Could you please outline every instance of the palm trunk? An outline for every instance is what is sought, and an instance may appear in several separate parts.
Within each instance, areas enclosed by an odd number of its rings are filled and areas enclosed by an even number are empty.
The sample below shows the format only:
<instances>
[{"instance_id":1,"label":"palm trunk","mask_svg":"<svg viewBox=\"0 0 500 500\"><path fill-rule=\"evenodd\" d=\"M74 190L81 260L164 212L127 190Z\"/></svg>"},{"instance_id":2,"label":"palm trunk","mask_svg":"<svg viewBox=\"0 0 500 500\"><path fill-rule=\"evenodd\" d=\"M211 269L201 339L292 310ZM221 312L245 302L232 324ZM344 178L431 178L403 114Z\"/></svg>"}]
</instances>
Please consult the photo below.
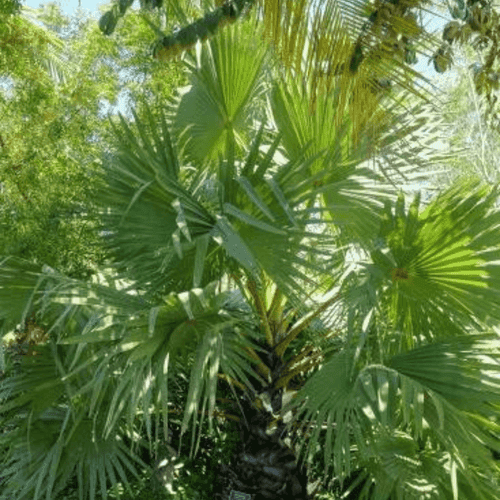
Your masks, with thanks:
<instances>
[{"instance_id":1,"label":"palm trunk","mask_svg":"<svg viewBox=\"0 0 500 500\"><path fill-rule=\"evenodd\" d=\"M282 408L282 389L272 391L272 385L262 392L268 394L272 413L262 406L259 398L244 397L240 402L244 414L238 423L241 446L234 451L229 463L222 464L218 471L218 479L214 489L214 499L222 500L312 500L314 495L310 484L308 493L308 478L306 469L298 464L295 452L285 441L290 443L285 432L285 425L280 419L274 428L270 425ZM273 372L277 371L274 366Z\"/></svg>"},{"instance_id":2,"label":"palm trunk","mask_svg":"<svg viewBox=\"0 0 500 500\"><path fill-rule=\"evenodd\" d=\"M215 496L216 500L236 500L236 498L258 500L286 500L291 499L310 500L307 490L308 480L306 472L302 467L298 465L294 451L283 442L283 425L277 426L276 430L272 433L268 430L269 420L267 412L263 410L246 412L246 420L248 424L242 419L240 425L241 447L235 451L229 463L221 465ZM241 494L252 495L247 497ZM235 494L240 492L240 497Z\"/></svg>"}]
</instances>

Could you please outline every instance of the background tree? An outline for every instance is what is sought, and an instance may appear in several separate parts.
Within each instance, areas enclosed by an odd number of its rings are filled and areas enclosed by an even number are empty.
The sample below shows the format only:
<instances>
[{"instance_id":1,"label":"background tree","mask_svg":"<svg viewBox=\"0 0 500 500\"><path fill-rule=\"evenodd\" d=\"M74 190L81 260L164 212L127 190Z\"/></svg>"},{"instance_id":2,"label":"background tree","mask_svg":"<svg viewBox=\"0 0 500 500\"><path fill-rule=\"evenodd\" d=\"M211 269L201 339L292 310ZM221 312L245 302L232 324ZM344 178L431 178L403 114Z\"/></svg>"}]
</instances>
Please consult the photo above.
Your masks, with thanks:
<instances>
[{"instance_id":1,"label":"background tree","mask_svg":"<svg viewBox=\"0 0 500 500\"><path fill-rule=\"evenodd\" d=\"M21 7L21 2L20 2L16 0L3 0L0 4L0 15L5 16L10 16L18 13Z\"/></svg>"},{"instance_id":2,"label":"background tree","mask_svg":"<svg viewBox=\"0 0 500 500\"><path fill-rule=\"evenodd\" d=\"M63 16L55 4L47 4L40 10L24 9L22 15L9 18L2 26L3 38L0 51L2 75L9 88L1 97L0 108L5 119L0 126L0 169L2 185L1 224L4 231L0 250L5 254L16 255L49 265L75 277L94 272L102 257L92 200L102 159L109 146L109 126L102 113L102 104L116 102L119 92L128 91L132 103L153 89L159 99L167 97L182 80L182 70L177 62L167 65L144 59L136 43L150 32L142 14L130 17L117 33L115 40L103 39L92 21L83 19L71 21ZM119 82L124 71L135 71L135 81ZM29 19L41 20L48 28L42 28ZM86 221L76 217L76 213L87 213Z\"/></svg>"},{"instance_id":3,"label":"background tree","mask_svg":"<svg viewBox=\"0 0 500 500\"><path fill-rule=\"evenodd\" d=\"M449 161L455 164L448 177L439 181L449 183L457 175L477 175L485 182L494 183L498 181L498 170L497 166L499 137L498 130L490 126L491 122L488 118L488 102L476 93L474 79L480 55L472 49L458 52L460 58L456 65L458 80L445 99L446 105L443 109L443 113L447 122L454 125L447 143L453 148L465 148L464 153Z\"/></svg>"},{"instance_id":4,"label":"background tree","mask_svg":"<svg viewBox=\"0 0 500 500\"><path fill-rule=\"evenodd\" d=\"M5 118L0 126L0 168L2 183L1 221L3 238L1 244L2 252L25 257L62 269L70 274L81 275L98 256L96 231L92 229L92 223L83 224L75 218L74 213L90 208L90 193L96 181L92 177L99 165L92 158L99 149L87 141L97 124L97 102L84 89L82 76L68 60L64 65L63 42L54 33L40 27L29 20L26 10L24 15L14 17L6 22L2 47L3 79L11 87L3 96L0 107ZM101 89L105 94L107 82L103 81ZM53 23L58 14L52 9Z\"/></svg>"},{"instance_id":5,"label":"background tree","mask_svg":"<svg viewBox=\"0 0 500 500\"><path fill-rule=\"evenodd\" d=\"M453 44L460 44L466 50L471 47L480 55L480 61L475 65L473 75L474 88L478 96L484 96L488 105L485 110L487 115L491 118L490 125L498 128L498 114L496 106L498 99L497 92L499 85L498 61L499 51L500 17L498 12L494 7L494 3L489 1L468 1L464 2L461 0L449 5L449 11L454 20L448 23L443 30L443 45L440 50L442 62L442 67L438 70L443 71L449 67L453 51Z\"/></svg>"}]
</instances>

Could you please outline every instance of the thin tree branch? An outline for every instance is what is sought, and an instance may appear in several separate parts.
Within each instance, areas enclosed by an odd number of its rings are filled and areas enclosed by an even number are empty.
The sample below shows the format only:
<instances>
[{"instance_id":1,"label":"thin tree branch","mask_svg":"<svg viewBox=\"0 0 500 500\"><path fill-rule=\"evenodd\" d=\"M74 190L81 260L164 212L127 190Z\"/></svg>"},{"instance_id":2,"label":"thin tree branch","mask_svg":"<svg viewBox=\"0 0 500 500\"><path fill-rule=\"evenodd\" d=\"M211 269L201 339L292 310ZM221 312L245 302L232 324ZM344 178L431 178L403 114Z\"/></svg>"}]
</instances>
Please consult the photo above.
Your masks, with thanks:
<instances>
[{"instance_id":1,"label":"thin tree branch","mask_svg":"<svg viewBox=\"0 0 500 500\"><path fill-rule=\"evenodd\" d=\"M197 41L203 41L216 34L219 28L226 24L235 22L242 14L247 9L251 8L256 0L226 0L221 6L173 34L162 38L157 41L153 49L153 57L156 59L165 60L175 56L184 51L194 46Z\"/></svg>"}]
</instances>

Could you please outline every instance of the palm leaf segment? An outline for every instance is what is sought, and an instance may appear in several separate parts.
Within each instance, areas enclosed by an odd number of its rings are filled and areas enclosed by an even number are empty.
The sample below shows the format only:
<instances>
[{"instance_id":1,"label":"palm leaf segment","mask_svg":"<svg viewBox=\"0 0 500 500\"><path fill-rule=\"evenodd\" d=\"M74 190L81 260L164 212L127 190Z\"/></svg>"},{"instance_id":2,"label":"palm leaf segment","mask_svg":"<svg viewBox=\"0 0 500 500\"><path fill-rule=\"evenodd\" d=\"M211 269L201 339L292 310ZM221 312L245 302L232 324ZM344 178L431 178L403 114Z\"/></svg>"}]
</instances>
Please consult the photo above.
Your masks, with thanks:
<instances>
[{"instance_id":1,"label":"palm leaf segment","mask_svg":"<svg viewBox=\"0 0 500 500\"><path fill-rule=\"evenodd\" d=\"M339 80L336 86L330 89L325 87L315 97L311 107L310 98L314 93L313 83L286 75L275 82L270 99L270 115L282 134L283 149L288 158L295 159L307 144L311 146L305 153L307 158L324 151L326 155L318 156L308 171L318 189L318 198L324 210L322 214L325 220L334 224L346 241L362 244L369 243L377 236L382 205L395 199L394 185L404 180L419 180L425 170L448 156L436 152L431 145L438 135L436 128L424 138L418 136L419 128L439 118L433 116L428 107L416 104L403 113L395 105L383 109L377 99L355 82L348 80ZM373 159L373 168L367 161Z\"/></svg>"},{"instance_id":2,"label":"palm leaf segment","mask_svg":"<svg viewBox=\"0 0 500 500\"><path fill-rule=\"evenodd\" d=\"M249 23L235 25L221 33L202 47L198 45L195 55L187 54L185 64L191 77L191 85L182 92L172 117L173 132L179 141L179 147L185 156L194 161L200 162L217 160L220 155L225 155L227 140L235 140L235 153L238 157L245 153L250 141L250 134L255 122L265 121L264 110L265 97L270 85L267 72L272 65L269 49L258 39L263 28Z\"/></svg>"},{"instance_id":3,"label":"palm leaf segment","mask_svg":"<svg viewBox=\"0 0 500 500\"><path fill-rule=\"evenodd\" d=\"M2 489L2 498L12 498L12 493L18 498L52 498L65 487L68 480L74 475L78 477L80 498L94 498L97 490L104 496L107 490L118 481L123 482L131 493L129 482L130 473L138 478L137 466L148 467L145 463L133 454L123 441L123 436L114 433L105 439L95 431L95 425L91 419L81 417L75 421L69 408L47 410L31 422L28 440L24 426L14 430L3 432L1 440L2 450L11 450L2 467L3 480L8 485ZM26 415L20 413L19 417L26 419ZM34 385L26 385L27 390Z\"/></svg>"}]
</instances>

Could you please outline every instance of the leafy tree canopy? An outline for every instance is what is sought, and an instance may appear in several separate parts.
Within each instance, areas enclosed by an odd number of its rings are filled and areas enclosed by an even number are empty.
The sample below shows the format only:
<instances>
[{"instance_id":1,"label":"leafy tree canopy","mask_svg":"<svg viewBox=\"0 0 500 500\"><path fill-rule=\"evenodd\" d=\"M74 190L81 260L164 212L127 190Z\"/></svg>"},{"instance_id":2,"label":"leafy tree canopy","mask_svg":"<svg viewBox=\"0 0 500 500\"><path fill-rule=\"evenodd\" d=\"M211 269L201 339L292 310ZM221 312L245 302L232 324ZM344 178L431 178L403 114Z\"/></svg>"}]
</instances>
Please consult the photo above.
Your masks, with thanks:
<instances>
[{"instance_id":1,"label":"leafy tree canopy","mask_svg":"<svg viewBox=\"0 0 500 500\"><path fill-rule=\"evenodd\" d=\"M0 223L2 230L1 253L16 255L49 265L76 276L90 272L102 258L96 215L93 211L92 194L96 187L97 177L106 148L109 124L102 114L103 102L115 103L120 92L127 90L132 101L144 99L144 95L166 95L182 81L182 71L178 62L167 65L144 59L139 44L150 31L142 15L130 16L114 40L102 38L94 21L82 18L71 20L62 15L57 5L48 3L40 10L24 9L22 15L10 17L0 24L0 65L6 90L0 93L0 112L4 118L0 125L0 172L1 188ZM134 71L137 77L122 83L120 75L121 71ZM46 28L35 24L33 20L41 21Z\"/></svg>"}]
</instances>

